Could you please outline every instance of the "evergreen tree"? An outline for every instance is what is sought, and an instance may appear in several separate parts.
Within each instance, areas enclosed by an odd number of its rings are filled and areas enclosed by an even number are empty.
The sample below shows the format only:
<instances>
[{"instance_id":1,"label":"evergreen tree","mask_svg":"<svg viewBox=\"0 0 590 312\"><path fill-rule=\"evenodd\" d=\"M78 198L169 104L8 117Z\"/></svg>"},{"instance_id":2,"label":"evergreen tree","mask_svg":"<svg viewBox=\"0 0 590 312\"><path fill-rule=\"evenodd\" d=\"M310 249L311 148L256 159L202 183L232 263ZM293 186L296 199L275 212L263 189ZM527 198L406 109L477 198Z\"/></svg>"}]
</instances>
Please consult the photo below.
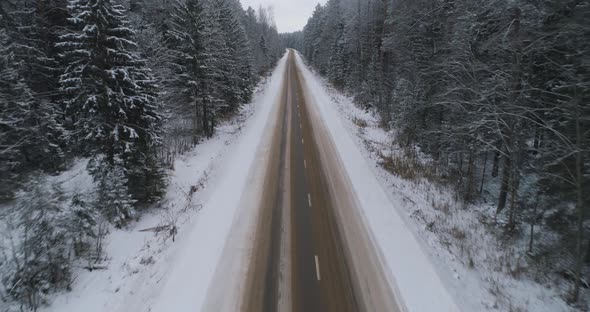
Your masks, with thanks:
<instances>
[{"instance_id":1,"label":"evergreen tree","mask_svg":"<svg viewBox=\"0 0 590 312\"><path fill-rule=\"evenodd\" d=\"M3 147L0 156L5 160L0 171L3 177L12 179L32 170L41 169L53 172L63 167L64 157L61 147L65 133L60 121L60 109L50 96L56 91L42 86L52 85L48 83L43 84L41 80L50 80L52 73L56 71L55 61L47 56L43 35L43 25L39 24L39 11L29 8L30 4L24 2L19 4L19 8L11 14L2 16L0 22L3 30L0 36L0 101L3 109L0 113L4 130L0 140ZM18 183L1 183L3 187L2 196L10 196L11 190L18 188Z\"/></svg>"},{"instance_id":2,"label":"evergreen tree","mask_svg":"<svg viewBox=\"0 0 590 312\"><path fill-rule=\"evenodd\" d=\"M72 32L62 36L62 42L58 45L65 50L63 54L69 64L61 78L62 89L68 97L66 104L66 112L72 120L80 144L94 152L91 170L100 187L101 202L118 203L114 206L104 206L115 211L104 212L118 222L123 217L132 217L132 204L146 202L159 195L163 186L161 166L156 158L156 149L160 143L160 116L158 111L153 79L142 58L135 51L134 32L128 26L128 22L122 7L111 0L71 0L69 7L72 16L69 20L72 24ZM110 178L119 180L109 182L105 180ZM109 189L115 186L119 189Z\"/></svg>"},{"instance_id":3,"label":"evergreen tree","mask_svg":"<svg viewBox=\"0 0 590 312\"><path fill-rule=\"evenodd\" d=\"M226 71L219 82L224 88L222 94L225 104L231 111L235 110L237 105L248 102L253 91L253 78L252 57L246 33L229 1L230 0L214 0L212 3L212 8L216 9L219 28L224 40L227 51L227 56L223 61L221 65L225 67Z\"/></svg>"},{"instance_id":4,"label":"evergreen tree","mask_svg":"<svg viewBox=\"0 0 590 312\"><path fill-rule=\"evenodd\" d=\"M210 120L213 109L209 92L211 91L211 77L208 71L209 64L207 62L211 56L206 46L208 39L205 32L209 30L204 0L189 0L185 2L177 2L172 13L169 29L166 35L167 39L167 45L171 50L173 58L171 62L175 74L168 83L169 87L176 91L175 101L181 112L185 112L186 116L192 116L193 124L193 143L197 142L202 132L208 136L212 135Z\"/></svg>"},{"instance_id":5,"label":"evergreen tree","mask_svg":"<svg viewBox=\"0 0 590 312\"><path fill-rule=\"evenodd\" d=\"M257 20L256 11L252 7L248 7L244 14L244 24L245 30L247 34L251 52L252 52L252 60L256 73L260 75L261 69L259 63L259 37L258 32L259 26Z\"/></svg>"},{"instance_id":6,"label":"evergreen tree","mask_svg":"<svg viewBox=\"0 0 590 312\"><path fill-rule=\"evenodd\" d=\"M270 66L270 54L269 49L267 44L267 40L263 34L259 36L259 48L261 52L260 58L260 62L261 70L265 72L266 70L267 72Z\"/></svg>"},{"instance_id":7,"label":"evergreen tree","mask_svg":"<svg viewBox=\"0 0 590 312\"><path fill-rule=\"evenodd\" d=\"M30 91L20 77L14 75L17 74L8 67L10 63L10 58L3 54L0 58L0 199L6 200L11 198L15 189L14 183L19 180L19 173L22 173L25 162L20 151L25 146L29 145L34 139L29 131L23 124L27 114L26 108L31 106L34 100Z\"/></svg>"},{"instance_id":8,"label":"evergreen tree","mask_svg":"<svg viewBox=\"0 0 590 312\"><path fill-rule=\"evenodd\" d=\"M97 184L97 194L95 206L100 211L107 217L109 221L120 227L124 225L129 219L135 217L136 213L134 207L137 201L133 199L130 193L129 173L125 166L124 162L117 154L111 164L106 157L94 157L89 164L89 170L92 174Z\"/></svg>"}]
</instances>

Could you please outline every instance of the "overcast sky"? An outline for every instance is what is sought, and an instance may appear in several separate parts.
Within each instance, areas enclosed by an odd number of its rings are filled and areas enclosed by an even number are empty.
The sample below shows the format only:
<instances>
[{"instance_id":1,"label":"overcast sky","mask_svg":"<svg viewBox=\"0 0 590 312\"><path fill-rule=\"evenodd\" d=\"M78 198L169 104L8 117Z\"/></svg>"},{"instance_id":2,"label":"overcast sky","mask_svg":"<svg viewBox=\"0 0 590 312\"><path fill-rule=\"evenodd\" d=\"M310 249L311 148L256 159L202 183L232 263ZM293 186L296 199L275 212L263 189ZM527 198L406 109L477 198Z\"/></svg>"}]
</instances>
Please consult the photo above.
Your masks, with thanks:
<instances>
[{"instance_id":1,"label":"overcast sky","mask_svg":"<svg viewBox=\"0 0 590 312\"><path fill-rule=\"evenodd\" d=\"M245 10L249 6L257 10L260 5L266 6L272 6L274 11L274 15L278 30L280 33L297 31L298 30L302 30L315 7L318 3L325 4L327 0L240 0Z\"/></svg>"}]
</instances>

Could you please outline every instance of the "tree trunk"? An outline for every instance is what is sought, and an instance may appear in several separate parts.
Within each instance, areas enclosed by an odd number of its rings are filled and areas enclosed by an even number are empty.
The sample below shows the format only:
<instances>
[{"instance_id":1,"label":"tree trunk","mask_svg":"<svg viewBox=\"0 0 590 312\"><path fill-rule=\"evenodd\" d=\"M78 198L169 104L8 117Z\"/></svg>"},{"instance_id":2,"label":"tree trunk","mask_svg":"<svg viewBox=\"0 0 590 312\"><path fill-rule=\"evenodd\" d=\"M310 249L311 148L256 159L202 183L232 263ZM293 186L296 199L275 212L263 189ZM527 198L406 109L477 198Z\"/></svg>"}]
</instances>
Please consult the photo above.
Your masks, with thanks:
<instances>
[{"instance_id":1,"label":"tree trunk","mask_svg":"<svg viewBox=\"0 0 590 312\"><path fill-rule=\"evenodd\" d=\"M466 193L464 198L466 202L470 202L472 200L474 185L475 181L474 180L475 173L474 175L474 163L473 150L470 150L469 154L468 163L466 187Z\"/></svg>"},{"instance_id":2,"label":"tree trunk","mask_svg":"<svg viewBox=\"0 0 590 312\"><path fill-rule=\"evenodd\" d=\"M193 131L192 142L193 146L195 146L198 142L198 134L199 112L199 105L198 96L195 96L195 114L193 123L194 133Z\"/></svg>"},{"instance_id":3,"label":"tree trunk","mask_svg":"<svg viewBox=\"0 0 590 312\"><path fill-rule=\"evenodd\" d=\"M576 186L577 202L576 206L577 214L577 224L576 247L575 276L573 295L573 301L578 302L581 283L581 276L584 257L583 252L583 246L584 216L582 188L583 177L582 166L583 168L582 141L582 127L579 118L579 114L575 113L576 133L576 145L577 149L576 154Z\"/></svg>"},{"instance_id":4,"label":"tree trunk","mask_svg":"<svg viewBox=\"0 0 590 312\"><path fill-rule=\"evenodd\" d=\"M202 127L204 132L208 139L210 137L209 132L209 117L207 104L205 101L203 104L203 114Z\"/></svg>"},{"instance_id":5,"label":"tree trunk","mask_svg":"<svg viewBox=\"0 0 590 312\"><path fill-rule=\"evenodd\" d=\"M518 165L514 164L510 167L512 167L511 174L511 191L510 189L511 196L510 207L509 220L508 224L510 229L514 228L515 224L515 215L516 203L517 193L519 186L519 177L517 174L516 170L518 170L517 166Z\"/></svg>"},{"instance_id":6,"label":"tree trunk","mask_svg":"<svg viewBox=\"0 0 590 312\"><path fill-rule=\"evenodd\" d=\"M492 173L491 172L492 177L497 177L499 172L499 167L500 157L501 155L499 151L496 151L494 154L493 162Z\"/></svg>"},{"instance_id":7,"label":"tree trunk","mask_svg":"<svg viewBox=\"0 0 590 312\"><path fill-rule=\"evenodd\" d=\"M533 151L533 155L535 155L537 154L540 147L541 147L542 137L542 130L538 125L535 129L535 132L533 145L534 149Z\"/></svg>"},{"instance_id":8,"label":"tree trunk","mask_svg":"<svg viewBox=\"0 0 590 312\"><path fill-rule=\"evenodd\" d=\"M533 211L533 215L530 224L530 236L529 241L528 252L531 253L533 252L534 236L534 229L536 222L537 216L538 200L538 196L537 196L535 201Z\"/></svg>"},{"instance_id":9,"label":"tree trunk","mask_svg":"<svg viewBox=\"0 0 590 312\"><path fill-rule=\"evenodd\" d=\"M512 168L511 170L512 163L510 157L505 157L504 165L502 174L502 178L501 187L500 191L498 204L496 212L496 215L502 211L505 207L509 189L510 185L510 179Z\"/></svg>"},{"instance_id":10,"label":"tree trunk","mask_svg":"<svg viewBox=\"0 0 590 312\"><path fill-rule=\"evenodd\" d=\"M479 194L481 195L482 194L485 181L486 166L487 166L488 153L486 151L484 154L484 160L482 172L481 177L481 182L479 190Z\"/></svg>"}]
</instances>

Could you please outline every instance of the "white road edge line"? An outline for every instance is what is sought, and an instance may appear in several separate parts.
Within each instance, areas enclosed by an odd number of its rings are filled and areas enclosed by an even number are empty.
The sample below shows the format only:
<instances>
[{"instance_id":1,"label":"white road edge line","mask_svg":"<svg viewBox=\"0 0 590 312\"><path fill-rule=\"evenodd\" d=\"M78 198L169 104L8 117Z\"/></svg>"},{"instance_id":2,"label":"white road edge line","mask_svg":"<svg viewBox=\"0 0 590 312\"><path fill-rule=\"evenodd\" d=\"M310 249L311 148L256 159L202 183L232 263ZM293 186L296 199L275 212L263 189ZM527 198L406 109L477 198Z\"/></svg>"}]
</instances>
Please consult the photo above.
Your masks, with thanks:
<instances>
[{"instance_id":1,"label":"white road edge line","mask_svg":"<svg viewBox=\"0 0 590 312\"><path fill-rule=\"evenodd\" d=\"M304 168L307 169L307 164L305 158L304 161Z\"/></svg>"},{"instance_id":2,"label":"white road edge line","mask_svg":"<svg viewBox=\"0 0 590 312\"><path fill-rule=\"evenodd\" d=\"M308 194L308 201L309 207L312 207L311 198L310 194L308 192L307 196Z\"/></svg>"},{"instance_id":3,"label":"white road edge line","mask_svg":"<svg viewBox=\"0 0 590 312\"><path fill-rule=\"evenodd\" d=\"M319 281L321 280L319 264L318 256L316 254L315 256L316 273L317 280Z\"/></svg>"}]
</instances>

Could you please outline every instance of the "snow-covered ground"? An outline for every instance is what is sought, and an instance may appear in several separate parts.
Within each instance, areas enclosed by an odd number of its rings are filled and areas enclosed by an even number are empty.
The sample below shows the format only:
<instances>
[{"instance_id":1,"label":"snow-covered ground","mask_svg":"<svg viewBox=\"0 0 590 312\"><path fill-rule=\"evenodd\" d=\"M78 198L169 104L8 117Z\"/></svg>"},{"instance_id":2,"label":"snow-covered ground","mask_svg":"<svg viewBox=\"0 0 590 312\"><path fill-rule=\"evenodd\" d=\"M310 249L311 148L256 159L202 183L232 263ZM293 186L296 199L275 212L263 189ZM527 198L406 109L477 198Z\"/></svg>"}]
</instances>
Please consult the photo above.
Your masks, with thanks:
<instances>
[{"instance_id":1,"label":"snow-covered ground","mask_svg":"<svg viewBox=\"0 0 590 312\"><path fill-rule=\"evenodd\" d=\"M266 122L280 93L285 63L284 57L270 78L258 89L251 104L244 106L238 116L220 126L217 133L213 138L198 145L193 152L183 156L175 162L167 195L161 207L155 207L125 229L111 229L105 250L108 260L104 263L105 269L90 271L78 269L71 291L58 294L49 306L42 308L46 312L139 311L198 311L204 302L233 223L237 217L238 205L243 189L248 185L251 166L264 133ZM84 161L62 175L64 189L85 188L78 191L88 191L91 180L85 170ZM176 222L179 231L173 243L170 235L142 230ZM237 249L237 254L245 251ZM191 194L191 188L197 191Z\"/></svg>"},{"instance_id":2,"label":"snow-covered ground","mask_svg":"<svg viewBox=\"0 0 590 312\"><path fill-rule=\"evenodd\" d=\"M384 255L385 261L409 311L443 311L455 304L463 311L524 311L555 312L573 310L564 301L561 295L566 291L562 285L540 284L524 274L519 274L519 270L526 270L524 255L515 253L515 248L506 250L501 241L480 221L483 215L492 216L493 210L492 206L465 207L455 201L452 191L424 180L409 181L392 174L382 167L383 155L403 154L393 142L396 134L382 129L378 118L374 113L360 109L354 104L352 99L338 92L319 76L305 68L302 72L314 103L333 137L362 205L367 220ZM453 302L441 292L441 288L448 290ZM302 59L298 56L298 62L302 65ZM433 293L441 296L433 298Z\"/></svg>"}]
</instances>

